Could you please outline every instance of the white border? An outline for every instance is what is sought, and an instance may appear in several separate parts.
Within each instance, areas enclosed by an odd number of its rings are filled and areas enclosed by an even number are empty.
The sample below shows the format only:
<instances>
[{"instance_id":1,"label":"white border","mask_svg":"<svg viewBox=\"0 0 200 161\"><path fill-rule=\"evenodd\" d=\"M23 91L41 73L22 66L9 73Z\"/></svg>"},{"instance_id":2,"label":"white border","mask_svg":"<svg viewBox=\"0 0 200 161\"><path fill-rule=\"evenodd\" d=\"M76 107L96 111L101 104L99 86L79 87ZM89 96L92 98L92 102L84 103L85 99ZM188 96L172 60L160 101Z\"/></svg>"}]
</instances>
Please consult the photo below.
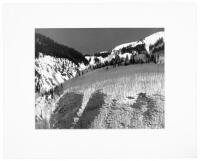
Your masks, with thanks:
<instances>
[{"instance_id":1,"label":"white border","mask_svg":"<svg viewBox=\"0 0 200 161\"><path fill-rule=\"evenodd\" d=\"M194 74L193 76L194 72L191 76L194 77ZM128 134L124 134L122 135L126 135ZM21 60L20 60L21 62L23 61ZM18 133L18 131L15 132ZM176 16L178 15L173 15ZM29 57L28 59L30 60ZM194 61L195 63L195 58ZM29 88L30 90L30 85ZM137 27L136 25L135 27ZM190 95L189 97L191 97ZM44 133L46 133L45 131ZM183 16L183 15L182 14L182 16ZM187 35L187 34L186 33L186 35ZM26 57L25 56L25 58L26 58ZM15 58L15 60L16 60L16 59ZM193 60L193 59L192 58L192 60ZM193 67L193 66L192 65L192 67ZM168 70L168 67L167 68ZM181 74L180 75L181 77ZM189 82L189 81L188 80L188 82ZM6 110L7 110L7 109L6 108ZM9 111L9 110L8 109L8 111ZM20 111L20 110L19 109L19 111ZM5 116L5 115L4 114L4 116ZM6 116L7 116L7 115L6 114ZM87 135L87 134L86 133L86 135ZM34 141L34 140L33 139L33 141ZM36 140L35 139L35 141L36 141ZM20 150L20 147L19 148ZM173 147L172 146L172 148L173 148ZM26 149L25 148L25 150L26 150Z\"/></svg>"}]
</instances>

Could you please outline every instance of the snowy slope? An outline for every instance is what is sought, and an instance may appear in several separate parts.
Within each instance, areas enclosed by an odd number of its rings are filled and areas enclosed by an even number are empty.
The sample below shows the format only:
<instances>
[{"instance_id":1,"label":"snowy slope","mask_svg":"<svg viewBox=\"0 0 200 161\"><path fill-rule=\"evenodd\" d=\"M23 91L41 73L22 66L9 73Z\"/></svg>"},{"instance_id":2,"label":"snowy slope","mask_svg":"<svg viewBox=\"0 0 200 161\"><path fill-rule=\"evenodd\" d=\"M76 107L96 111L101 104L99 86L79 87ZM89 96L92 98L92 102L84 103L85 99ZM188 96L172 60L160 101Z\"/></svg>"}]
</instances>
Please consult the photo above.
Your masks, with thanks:
<instances>
[{"instance_id":1,"label":"snowy slope","mask_svg":"<svg viewBox=\"0 0 200 161\"><path fill-rule=\"evenodd\" d=\"M98 64L103 64L107 61L108 62L109 61L109 57L110 53L107 51L102 51L97 54L98 56L93 55L91 56L86 56L85 58L89 61L89 65L92 66L94 66ZM109 53L108 56L105 57L104 55L105 53ZM96 58L99 62L98 63L96 62L95 61Z\"/></svg>"},{"instance_id":2,"label":"snowy slope","mask_svg":"<svg viewBox=\"0 0 200 161\"><path fill-rule=\"evenodd\" d=\"M134 47L138 45L144 43L140 41L136 41L134 42L126 43L116 46L112 51L112 53L118 51L120 51L122 48L127 47L129 46Z\"/></svg>"},{"instance_id":3,"label":"snowy slope","mask_svg":"<svg viewBox=\"0 0 200 161\"><path fill-rule=\"evenodd\" d=\"M85 57L89 62L90 66L96 65L95 64L95 59L94 61L95 57L96 56L87 56Z\"/></svg>"},{"instance_id":4,"label":"snowy slope","mask_svg":"<svg viewBox=\"0 0 200 161\"><path fill-rule=\"evenodd\" d=\"M130 53L125 53L121 54L120 52L119 56L122 60L122 57L124 60L127 56L130 61L130 59L132 54Z\"/></svg>"},{"instance_id":5,"label":"snowy slope","mask_svg":"<svg viewBox=\"0 0 200 161\"><path fill-rule=\"evenodd\" d=\"M39 33L35 33L35 84L36 92L43 93L48 91L58 85L62 83L66 80L73 78L77 75L79 75L80 71L84 70L87 68L88 62L85 58L85 56L80 52L74 49L56 42L50 38L43 35Z\"/></svg>"},{"instance_id":6,"label":"snowy slope","mask_svg":"<svg viewBox=\"0 0 200 161\"><path fill-rule=\"evenodd\" d=\"M38 88L40 92L43 92L48 91L52 88L67 80L76 76L78 70L78 66L73 63L67 59L61 58L57 58L39 53L39 57L35 59L35 73L36 71L35 80L35 84L36 88Z\"/></svg>"},{"instance_id":7,"label":"snowy slope","mask_svg":"<svg viewBox=\"0 0 200 161\"><path fill-rule=\"evenodd\" d=\"M146 49L149 53L149 46L155 44L159 39L163 38L163 41L165 39L164 34L164 32L158 32L156 33L151 35L147 37L143 40L145 44Z\"/></svg>"},{"instance_id":8,"label":"snowy slope","mask_svg":"<svg viewBox=\"0 0 200 161\"><path fill-rule=\"evenodd\" d=\"M117 46L113 49L111 54L115 54L116 52L120 52L122 48L130 46L131 47L136 47L136 46L141 44L145 44L145 49L146 47L147 52L149 52L149 46L154 44L161 38L163 38L164 41L164 32L162 31L160 32L158 32L151 35L147 37L140 41L138 41L122 44Z\"/></svg>"},{"instance_id":9,"label":"snowy slope","mask_svg":"<svg viewBox=\"0 0 200 161\"><path fill-rule=\"evenodd\" d=\"M111 62L116 56L117 55L122 59L124 60L127 56L130 61L131 55L138 55L140 51L137 51L141 49L138 47L144 45L144 50L145 50L147 54L151 54L150 47L150 46L154 46L160 39L163 39L163 42L165 38L164 35L164 31L162 31L153 34L149 36L148 36L142 40L132 42L128 43L121 44L113 48L113 49L110 54L106 57L101 57L99 53L98 55L99 56L93 56L95 55L89 56L84 57L89 61L90 60L89 64L92 66L98 65L97 64L95 61L95 58L99 60L99 62L98 64L104 64L107 60L107 62ZM122 53L122 49L125 48L131 48L134 50L131 52L126 52ZM102 53L107 52L105 51L101 52L100 53ZM160 44L163 45L165 44Z\"/></svg>"}]
</instances>

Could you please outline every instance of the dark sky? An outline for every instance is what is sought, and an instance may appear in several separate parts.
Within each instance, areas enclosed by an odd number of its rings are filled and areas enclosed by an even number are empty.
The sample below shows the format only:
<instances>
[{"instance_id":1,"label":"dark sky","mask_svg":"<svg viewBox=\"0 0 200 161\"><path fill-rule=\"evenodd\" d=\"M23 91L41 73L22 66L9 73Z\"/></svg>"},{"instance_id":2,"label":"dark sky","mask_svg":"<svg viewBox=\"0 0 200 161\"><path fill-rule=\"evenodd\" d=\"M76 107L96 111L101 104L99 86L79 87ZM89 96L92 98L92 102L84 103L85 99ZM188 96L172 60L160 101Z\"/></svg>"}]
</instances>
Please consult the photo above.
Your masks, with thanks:
<instances>
[{"instance_id":1,"label":"dark sky","mask_svg":"<svg viewBox=\"0 0 200 161\"><path fill-rule=\"evenodd\" d=\"M83 53L84 54L92 54L99 51L111 50L112 49L116 46L121 44L129 42L136 41L152 34L159 31L163 31L165 29L161 28L43 28L41 29L36 29L35 31L44 35L52 39L57 42L67 46L75 49Z\"/></svg>"}]
</instances>

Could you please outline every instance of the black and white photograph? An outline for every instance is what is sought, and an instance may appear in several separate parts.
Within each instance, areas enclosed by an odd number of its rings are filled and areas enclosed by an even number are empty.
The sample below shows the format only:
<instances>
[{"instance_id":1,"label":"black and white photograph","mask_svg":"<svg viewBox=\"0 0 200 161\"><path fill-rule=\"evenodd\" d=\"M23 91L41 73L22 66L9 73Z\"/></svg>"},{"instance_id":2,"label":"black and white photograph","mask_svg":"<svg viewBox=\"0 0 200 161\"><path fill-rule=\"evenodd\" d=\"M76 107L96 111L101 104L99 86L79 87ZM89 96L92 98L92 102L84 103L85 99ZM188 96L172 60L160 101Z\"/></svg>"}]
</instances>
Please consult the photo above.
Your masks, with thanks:
<instances>
[{"instance_id":1,"label":"black and white photograph","mask_svg":"<svg viewBox=\"0 0 200 161\"><path fill-rule=\"evenodd\" d=\"M165 32L164 28L36 28L35 31L35 129L165 129L165 124Z\"/></svg>"},{"instance_id":2,"label":"black and white photograph","mask_svg":"<svg viewBox=\"0 0 200 161\"><path fill-rule=\"evenodd\" d=\"M49 3L8 3L2 5L2 58L0 63L3 67L3 83L1 89L3 96L2 109L3 130L2 134L3 152L4 159L55 159L98 160L109 159L113 160L152 159L192 159L198 157L197 148L198 134L197 122L200 117L197 117L199 104L198 95L198 73L200 64L197 60L198 54L198 44L197 5L191 1L183 2L173 2L169 1L159 2L153 0L132 2L119 0L111 0L94 2L86 0L79 0L67 2L58 2L53 0Z\"/></svg>"}]
</instances>

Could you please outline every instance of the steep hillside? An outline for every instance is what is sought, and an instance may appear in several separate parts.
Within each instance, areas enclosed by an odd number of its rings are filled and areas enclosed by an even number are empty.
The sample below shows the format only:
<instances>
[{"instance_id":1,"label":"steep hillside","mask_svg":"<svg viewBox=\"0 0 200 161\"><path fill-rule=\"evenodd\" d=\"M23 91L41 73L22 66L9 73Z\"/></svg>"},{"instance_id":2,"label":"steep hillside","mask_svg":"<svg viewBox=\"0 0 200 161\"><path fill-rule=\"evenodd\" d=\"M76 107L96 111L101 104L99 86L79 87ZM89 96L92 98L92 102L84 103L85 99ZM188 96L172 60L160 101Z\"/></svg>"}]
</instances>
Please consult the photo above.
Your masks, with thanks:
<instances>
[{"instance_id":1,"label":"steep hillside","mask_svg":"<svg viewBox=\"0 0 200 161\"><path fill-rule=\"evenodd\" d=\"M61 45L50 39L40 34L36 33L35 36L35 91L40 93L44 93L49 91L49 90L54 88L65 81L78 75L79 75L80 71L85 69L88 62L83 55L79 52L73 49L63 45Z\"/></svg>"},{"instance_id":2,"label":"steep hillside","mask_svg":"<svg viewBox=\"0 0 200 161\"><path fill-rule=\"evenodd\" d=\"M36 58L35 63L35 81L36 91L43 93L46 91L48 91L58 85L62 83L66 80L67 80L76 76L78 71L79 71L78 66L67 59L63 58L57 58L50 56L40 53L38 58Z\"/></svg>"}]
</instances>

